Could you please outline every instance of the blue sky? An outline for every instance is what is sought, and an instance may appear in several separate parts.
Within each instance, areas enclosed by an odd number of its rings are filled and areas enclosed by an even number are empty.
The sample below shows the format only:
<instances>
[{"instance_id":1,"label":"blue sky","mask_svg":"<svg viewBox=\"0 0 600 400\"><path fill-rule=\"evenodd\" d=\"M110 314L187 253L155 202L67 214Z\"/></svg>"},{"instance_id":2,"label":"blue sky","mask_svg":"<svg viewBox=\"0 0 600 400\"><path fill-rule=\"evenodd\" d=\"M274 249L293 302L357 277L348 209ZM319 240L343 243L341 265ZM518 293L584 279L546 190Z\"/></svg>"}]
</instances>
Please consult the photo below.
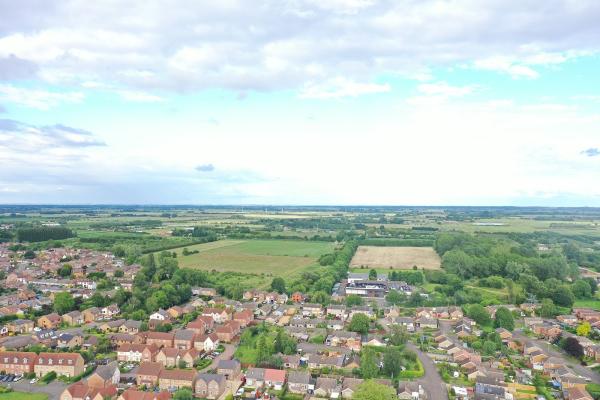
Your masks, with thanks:
<instances>
[{"instance_id":1,"label":"blue sky","mask_svg":"<svg viewBox=\"0 0 600 400\"><path fill-rule=\"evenodd\" d=\"M133 3L126 11L111 2L0 2L0 75L0 203L358 204L423 205L523 205L600 206L600 26L600 3L592 1L507 2L447 1L301 0L247 2L232 0L220 2L180 2L177 6L159 0Z\"/></svg>"}]
</instances>

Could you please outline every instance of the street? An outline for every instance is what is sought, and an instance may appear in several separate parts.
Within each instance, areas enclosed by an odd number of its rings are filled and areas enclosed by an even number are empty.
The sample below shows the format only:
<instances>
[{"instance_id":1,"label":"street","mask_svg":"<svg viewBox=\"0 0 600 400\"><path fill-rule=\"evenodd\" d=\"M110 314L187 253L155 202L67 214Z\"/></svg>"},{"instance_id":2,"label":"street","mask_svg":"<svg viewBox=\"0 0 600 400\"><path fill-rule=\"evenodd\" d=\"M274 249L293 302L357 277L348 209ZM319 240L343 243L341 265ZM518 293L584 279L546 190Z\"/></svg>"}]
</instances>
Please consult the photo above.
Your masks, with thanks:
<instances>
[{"instance_id":1,"label":"street","mask_svg":"<svg viewBox=\"0 0 600 400\"><path fill-rule=\"evenodd\" d=\"M205 372L209 370L214 369L217 367L219 361L222 360L230 360L232 357L235 351L235 346L231 344L222 344L225 348L224 352L219 355L220 356L215 357L210 365L198 371L201 372Z\"/></svg>"},{"instance_id":2,"label":"street","mask_svg":"<svg viewBox=\"0 0 600 400\"><path fill-rule=\"evenodd\" d=\"M525 335L520 329L516 329L513 333L514 338L524 343L529 342L535 343L536 345L550 356L560 358L564 360L566 366L570 367L573 371L579 375L589 379L593 382L600 382L600 374L587 367L581 365L577 362L571 361L564 352L559 350L547 341L539 339L531 338Z\"/></svg>"},{"instance_id":3,"label":"street","mask_svg":"<svg viewBox=\"0 0 600 400\"><path fill-rule=\"evenodd\" d=\"M22 378L22 380L8 384L2 382L2 386L11 387L15 391L30 393L43 393L48 394L48 400L59 400L61 393L63 392L67 385L64 383L56 380L47 385L41 384L30 384L28 380Z\"/></svg>"},{"instance_id":4,"label":"street","mask_svg":"<svg viewBox=\"0 0 600 400\"><path fill-rule=\"evenodd\" d=\"M445 382L442 379L433 361L417 347L413 343L407 342L406 347L416 353L424 368L425 372L424 376L416 381L424 387L431 399L448 399L448 395Z\"/></svg>"}]
</instances>

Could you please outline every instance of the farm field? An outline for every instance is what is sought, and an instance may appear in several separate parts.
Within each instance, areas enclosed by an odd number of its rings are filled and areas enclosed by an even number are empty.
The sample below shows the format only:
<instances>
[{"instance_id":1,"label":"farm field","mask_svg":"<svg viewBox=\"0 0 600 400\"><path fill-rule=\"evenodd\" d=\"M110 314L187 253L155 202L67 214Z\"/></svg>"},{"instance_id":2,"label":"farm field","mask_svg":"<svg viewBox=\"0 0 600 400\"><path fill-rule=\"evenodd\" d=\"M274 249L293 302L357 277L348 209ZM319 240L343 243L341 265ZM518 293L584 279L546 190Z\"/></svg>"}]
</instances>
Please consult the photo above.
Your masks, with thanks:
<instances>
[{"instance_id":1,"label":"farm field","mask_svg":"<svg viewBox=\"0 0 600 400\"><path fill-rule=\"evenodd\" d=\"M420 269L439 269L442 261L432 247L397 247L359 246L351 262L350 266L355 268L363 266L373 268L412 269L415 265Z\"/></svg>"},{"instance_id":2,"label":"farm field","mask_svg":"<svg viewBox=\"0 0 600 400\"><path fill-rule=\"evenodd\" d=\"M176 250L180 267L187 268L262 274L270 274L284 277L294 275L310 267L317 266L319 256L334 251L334 243L324 242L288 240L222 240L220 241L190 246L186 247L190 251L198 250L200 253L183 256L183 247Z\"/></svg>"}]
</instances>

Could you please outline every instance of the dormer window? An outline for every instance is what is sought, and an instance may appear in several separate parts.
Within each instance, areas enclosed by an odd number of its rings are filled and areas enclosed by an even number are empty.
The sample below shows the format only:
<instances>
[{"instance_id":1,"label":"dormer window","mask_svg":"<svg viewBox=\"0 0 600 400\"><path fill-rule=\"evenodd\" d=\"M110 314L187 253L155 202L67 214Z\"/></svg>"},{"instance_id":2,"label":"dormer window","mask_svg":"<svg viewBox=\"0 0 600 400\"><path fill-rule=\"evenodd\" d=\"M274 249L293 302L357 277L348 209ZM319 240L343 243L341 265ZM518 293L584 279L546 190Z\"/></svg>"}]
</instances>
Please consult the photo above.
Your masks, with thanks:
<instances>
[{"instance_id":1,"label":"dormer window","mask_svg":"<svg viewBox=\"0 0 600 400\"><path fill-rule=\"evenodd\" d=\"M51 359L49 359L48 362L49 365L52 365L53 364L53 360Z\"/></svg>"},{"instance_id":2,"label":"dormer window","mask_svg":"<svg viewBox=\"0 0 600 400\"><path fill-rule=\"evenodd\" d=\"M62 364L63 362L62 358L61 360L60 358L58 361L59 364Z\"/></svg>"},{"instance_id":3,"label":"dormer window","mask_svg":"<svg viewBox=\"0 0 600 400\"><path fill-rule=\"evenodd\" d=\"M72 364L72 360L68 360L68 364L71 365Z\"/></svg>"}]
</instances>

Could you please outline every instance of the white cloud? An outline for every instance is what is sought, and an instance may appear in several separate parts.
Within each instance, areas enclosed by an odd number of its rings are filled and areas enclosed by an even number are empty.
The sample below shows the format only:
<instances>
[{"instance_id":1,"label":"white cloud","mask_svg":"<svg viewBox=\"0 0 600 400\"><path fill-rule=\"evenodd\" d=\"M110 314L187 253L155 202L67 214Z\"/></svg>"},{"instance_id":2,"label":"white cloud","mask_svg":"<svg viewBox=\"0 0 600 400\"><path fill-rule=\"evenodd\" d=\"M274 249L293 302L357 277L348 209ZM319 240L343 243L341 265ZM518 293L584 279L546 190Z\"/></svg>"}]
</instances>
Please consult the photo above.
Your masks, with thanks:
<instances>
[{"instance_id":1,"label":"white cloud","mask_svg":"<svg viewBox=\"0 0 600 400\"><path fill-rule=\"evenodd\" d=\"M159 96L154 95L142 92L130 91L118 91L119 94L123 99L134 102L161 102L166 100Z\"/></svg>"},{"instance_id":2,"label":"white cloud","mask_svg":"<svg viewBox=\"0 0 600 400\"><path fill-rule=\"evenodd\" d=\"M0 99L9 102L18 104L24 106L43 110L47 110L60 104L65 103L80 103L84 98L84 94L80 92L54 92L43 90L31 89L9 85L0 85Z\"/></svg>"},{"instance_id":3,"label":"white cloud","mask_svg":"<svg viewBox=\"0 0 600 400\"><path fill-rule=\"evenodd\" d=\"M308 84L303 87L299 96L300 98L311 99L335 99L347 97L355 97L367 94L383 93L388 92L392 89L389 84L364 83L352 81L345 78L339 77L324 83L314 83Z\"/></svg>"},{"instance_id":4,"label":"white cloud","mask_svg":"<svg viewBox=\"0 0 600 400\"><path fill-rule=\"evenodd\" d=\"M426 95L437 95L447 97L462 97L470 94L474 92L476 88L474 85L464 86L452 86L445 82L437 82L435 83L421 84L417 86L418 91Z\"/></svg>"},{"instance_id":5,"label":"white cloud","mask_svg":"<svg viewBox=\"0 0 600 400\"><path fill-rule=\"evenodd\" d=\"M34 18L35 13L26 1L0 5L0 15L9 15L8 23L0 28L0 58L14 57L29 63L40 79L70 85L92 80L118 86L122 90L149 92L153 90L188 91L210 88L245 90L297 89L312 84L327 82L339 76L358 82L369 82L375 75L400 74L428 80L427 68L465 64L522 78L537 78L545 66L557 66L572 58L597 53L600 47L600 3L593 1L577 2L558 0L542 12L528 4L496 0L485 2L459 0L451 4L435 0L403 2L364 0L266 0L252 7L242 1L212 2L184 2L177 7L164 0L157 0L151 8L141 1L133 1L127 9L110 3L69 2L49 5L42 18Z\"/></svg>"}]
</instances>

